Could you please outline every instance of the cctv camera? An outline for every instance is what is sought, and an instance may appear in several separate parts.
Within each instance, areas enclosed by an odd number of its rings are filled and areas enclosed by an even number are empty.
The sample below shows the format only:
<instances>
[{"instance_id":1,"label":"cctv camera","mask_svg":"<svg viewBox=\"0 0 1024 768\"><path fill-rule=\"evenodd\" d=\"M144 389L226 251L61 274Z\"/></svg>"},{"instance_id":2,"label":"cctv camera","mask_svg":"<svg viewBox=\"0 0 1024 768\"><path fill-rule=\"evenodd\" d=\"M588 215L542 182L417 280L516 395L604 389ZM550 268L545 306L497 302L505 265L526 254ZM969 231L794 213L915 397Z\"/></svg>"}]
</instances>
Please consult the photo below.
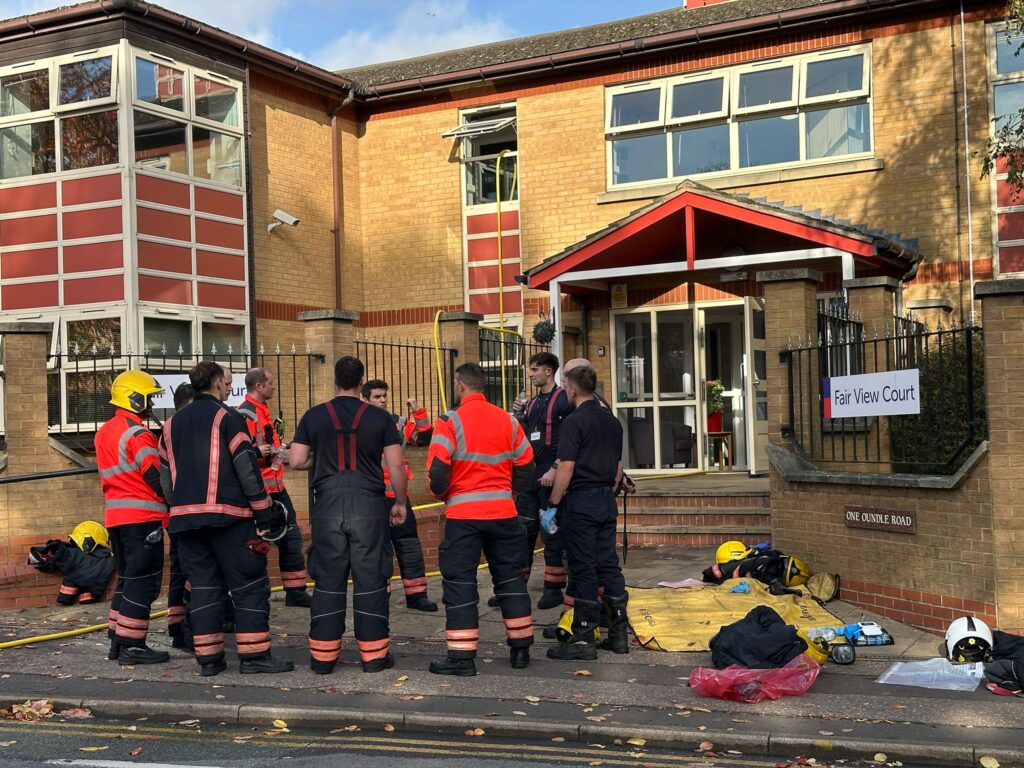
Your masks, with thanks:
<instances>
[{"instance_id":1,"label":"cctv camera","mask_svg":"<svg viewBox=\"0 0 1024 768\"><path fill-rule=\"evenodd\" d=\"M280 209L276 209L272 215L274 221L267 225L267 230L269 234L271 232L277 227L281 225L296 226L300 223L300 219Z\"/></svg>"}]
</instances>

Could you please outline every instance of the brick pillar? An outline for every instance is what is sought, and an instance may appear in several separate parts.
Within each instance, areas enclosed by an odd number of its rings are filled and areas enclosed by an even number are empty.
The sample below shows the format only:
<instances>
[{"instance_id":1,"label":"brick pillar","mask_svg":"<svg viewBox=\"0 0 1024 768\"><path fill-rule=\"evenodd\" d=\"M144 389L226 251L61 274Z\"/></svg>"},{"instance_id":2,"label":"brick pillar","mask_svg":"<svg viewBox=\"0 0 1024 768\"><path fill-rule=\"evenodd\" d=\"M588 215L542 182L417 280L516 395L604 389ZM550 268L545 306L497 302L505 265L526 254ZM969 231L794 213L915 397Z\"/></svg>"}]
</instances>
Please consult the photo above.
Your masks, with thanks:
<instances>
[{"instance_id":1,"label":"brick pillar","mask_svg":"<svg viewBox=\"0 0 1024 768\"><path fill-rule=\"evenodd\" d=\"M5 425L8 450L8 473L14 475L54 469L56 465L49 446L46 371L48 348L48 335L53 331L50 323L0 323L0 356L5 370Z\"/></svg>"},{"instance_id":2,"label":"brick pillar","mask_svg":"<svg viewBox=\"0 0 1024 768\"><path fill-rule=\"evenodd\" d=\"M326 355L326 364L321 368L314 369L319 373L312 383L313 402L322 403L334 397L336 389L334 382L334 363L339 357L356 354L354 325L360 313L343 310L318 310L299 313L298 318L304 322L305 340L311 351Z\"/></svg>"},{"instance_id":3,"label":"brick pillar","mask_svg":"<svg viewBox=\"0 0 1024 768\"><path fill-rule=\"evenodd\" d=\"M896 306L895 299L900 283L893 277L868 277L843 280L843 286L847 293L848 301L851 312L862 322L868 339L891 336L895 328L894 322ZM865 372L874 372L873 367L867 367ZM871 366L873 361L865 360L866 365ZM879 357L884 361L884 355Z\"/></svg>"},{"instance_id":4,"label":"brick pillar","mask_svg":"<svg viewBox=\"0 0 1024 768\"><path fill-rule=\"evenodd\" d=\"M764 285L766 339L770 438L773 443L783 443L782 426L790 426L787 362L780 361L779 353L791 346L807 346L808 340L817 344L817 285L823 280L820 272L805 268L762 271L756 274L756 281Z\"/></svg>"},{"instance_id":5,"label":"brick pillar","mask_svg":"<svg viewBox=\"0 0 1024 768\"><path fill-rule=\"evenodd\" d=\"M1006 632L1024 633L1024 492L1024 482L1021 478L1024 461L1024 372L1024 279L1002 279L979 282L975 287L976 296L981 300L984 329L984 365L991 474L993 555L996 566L994 573L996 610L998 627Z\"/></svg>"},{"instance_id":6,"label":"brick pillar","mask_svg":"<svg viewBox=\"0 0 1024 768\"><path fill-rule=\"evenodd\" d=\"M452 347L457 350L458 356L456 361L457 365L468 362L480 362L481 358L479 326L483 319L483 315L475 313L460 311L443 313L440 318L440 327L441 341L443 345Z\"/></svg>"}]
</instances>

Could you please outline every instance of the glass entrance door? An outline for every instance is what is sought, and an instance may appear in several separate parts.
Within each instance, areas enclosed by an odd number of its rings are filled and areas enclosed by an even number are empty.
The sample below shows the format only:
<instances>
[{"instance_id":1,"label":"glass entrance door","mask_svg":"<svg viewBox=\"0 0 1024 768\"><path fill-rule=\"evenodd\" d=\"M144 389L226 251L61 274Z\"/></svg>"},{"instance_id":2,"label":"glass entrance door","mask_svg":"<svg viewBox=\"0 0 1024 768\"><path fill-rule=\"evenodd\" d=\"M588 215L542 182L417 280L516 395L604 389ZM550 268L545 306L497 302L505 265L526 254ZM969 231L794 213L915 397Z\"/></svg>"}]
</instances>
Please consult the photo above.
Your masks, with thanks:
<instances>
[{"instance_id":1,"label":"glass entrance door","mask_svg":"<svg viewBox=\"0 0 1024 768\"><path fill-rule=\"evenodd\" d=\"M767 359L764 299L748 296L745 300L744 385L745 412L747 417L747 444L749 448L749 471L751 475L768 473L766 447L769 441L767 374Z\"/></svg>"}]
</instances>

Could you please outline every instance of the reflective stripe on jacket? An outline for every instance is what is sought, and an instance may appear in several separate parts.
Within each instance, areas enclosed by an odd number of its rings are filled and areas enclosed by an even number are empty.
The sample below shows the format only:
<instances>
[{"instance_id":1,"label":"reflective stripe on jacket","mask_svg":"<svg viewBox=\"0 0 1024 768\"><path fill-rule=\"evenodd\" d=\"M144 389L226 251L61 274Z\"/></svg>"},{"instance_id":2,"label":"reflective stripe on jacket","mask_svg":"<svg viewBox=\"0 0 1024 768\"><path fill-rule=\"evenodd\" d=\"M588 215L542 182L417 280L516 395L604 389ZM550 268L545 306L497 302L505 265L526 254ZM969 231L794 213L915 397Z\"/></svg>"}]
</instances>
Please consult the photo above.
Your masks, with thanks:
<instances>
[{"instance_id":1,"label":"reflective stripe on jacket","mask_svg":"<svg viewBox=\"0 0 1024 768\"><path fill-rule=\"evenodd\" d=\"M118 408L114 416L98 430L94 440L97 466L105 499L105 512L104 523L106 527L128 524L167 520L168 508L164 500L144 479L143 474L151 468L159 471L160 463L157 439L144 425L140 415Z\"/></svg>"},{"instance_id":2,"label":"reflective stripe on jacket","mask_svg":"<svg viewBox=\"0 0 1024 768\"><path fill-rule=\"evenodd\" d=\"M265 457L260 453L260 446L269 445L276 449L280 448L281 440L275 428L268 406L247 395L242 403L236 410L245 418L250 438L256 450L261 474L268 493L278 493L286 489L283 479L284 469L283 463L276 470L273 466L274 459L273 455Z\"/></svg>"}]
</instances>

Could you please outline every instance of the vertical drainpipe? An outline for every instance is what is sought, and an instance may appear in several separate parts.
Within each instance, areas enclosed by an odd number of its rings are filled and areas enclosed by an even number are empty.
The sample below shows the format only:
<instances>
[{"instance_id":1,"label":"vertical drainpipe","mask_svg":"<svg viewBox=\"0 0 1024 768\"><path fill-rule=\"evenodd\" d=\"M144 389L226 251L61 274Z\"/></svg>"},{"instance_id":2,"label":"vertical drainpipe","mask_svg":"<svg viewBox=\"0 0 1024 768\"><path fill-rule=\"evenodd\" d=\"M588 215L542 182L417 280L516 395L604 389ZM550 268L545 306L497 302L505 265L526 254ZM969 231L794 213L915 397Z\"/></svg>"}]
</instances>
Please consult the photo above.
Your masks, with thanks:
<instances>
[{"instance_id":1,"label":"vertical drainpipe","mask_svg":"<svg viewBox=\"0 0 1024 768\"><path fill-rule=\"evenodd\" d=\"M332 194L333 244L335 309L343 309L342 281L341 208L342 201L341 178L339 167L340 152L339 139L338 116L340 110L351 104L355 97L354 87L348 93L343 101L332 106L328 113L331 119L331 158Z\"/></svg>"},{"instance_id":2,"label":"vertical drainpipe","mask_svg":"<svg viewBox=\"0 0 1024 768\"><path fill-rule=\"evenodd\" d=\"M250 353L254 355L257 349L256 285L255 274L255 236L254 207L252 183L251 115L250 84L250 68L246 65L245 72L243 106L244 143L245 183L245 200L248 229L247 236L248 255L247 276L248 285L247 289L249 308L249 323L250 327L248 344Z\"/></svg>"}]
</instances>

